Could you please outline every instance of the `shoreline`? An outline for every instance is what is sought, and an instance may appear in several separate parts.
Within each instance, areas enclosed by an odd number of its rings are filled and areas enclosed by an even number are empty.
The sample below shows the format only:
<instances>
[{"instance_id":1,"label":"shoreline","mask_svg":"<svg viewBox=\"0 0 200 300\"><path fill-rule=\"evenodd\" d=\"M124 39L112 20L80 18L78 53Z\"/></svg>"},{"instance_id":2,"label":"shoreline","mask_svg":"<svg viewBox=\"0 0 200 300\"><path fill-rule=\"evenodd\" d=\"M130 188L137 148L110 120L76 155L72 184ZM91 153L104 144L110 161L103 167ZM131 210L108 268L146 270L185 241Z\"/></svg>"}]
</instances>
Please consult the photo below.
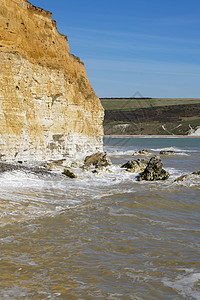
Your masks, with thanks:
<instances>
[{"instance_id":1,"label":"shoreline","mask_svg":"<svg viewBox=\"0 0 200 300\"><path fill-rule=\"evenodd\" d=\"M102 137L106 138L110 138L108 137L113 138L200 138L200 136L197 136L193 135L195 136L190 135L192 136L186 135L105 135Z\"/></svg>"}]
</instances>

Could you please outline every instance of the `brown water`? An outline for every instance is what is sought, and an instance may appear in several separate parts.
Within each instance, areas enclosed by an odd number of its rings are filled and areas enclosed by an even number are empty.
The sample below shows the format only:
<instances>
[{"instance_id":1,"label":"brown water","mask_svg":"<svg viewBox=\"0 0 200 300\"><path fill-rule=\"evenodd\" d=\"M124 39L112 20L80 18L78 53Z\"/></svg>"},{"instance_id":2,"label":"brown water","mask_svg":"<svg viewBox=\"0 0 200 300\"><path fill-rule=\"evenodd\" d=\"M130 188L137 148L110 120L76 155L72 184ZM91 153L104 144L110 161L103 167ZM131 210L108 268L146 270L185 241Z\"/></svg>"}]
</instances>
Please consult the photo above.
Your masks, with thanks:
<instances>
[{"instance_id":1,"label":"brown water","mask_svg":"<svg viewBox=\"0 0 200 300\"><path fill-rule=\"evenodd\" d=\"M60 178L43 177L17 172L2 174L0 178L0 210L1 214L0 255L0 299L200 299L200 188L200 178L194 175L180 183L173 183L174 178L183 174L198 170L199 164L200 140L192 141L189 146L187 141L166 139L162 141L163 148L174 146L177 154L163 158L164 167L172 174L167 182L136 182L136 174L125 172L117 166L131 158L130 149L148 148L155 152L162 148L157 146L158 140L136 139L121 142L114 139L105 141L107 149L110 153L113 164L110 170L97 174L86 173L84 177L73 180ZM117 149L118 153L112 153L112 149Z\"/></svg>"}]
</instances>

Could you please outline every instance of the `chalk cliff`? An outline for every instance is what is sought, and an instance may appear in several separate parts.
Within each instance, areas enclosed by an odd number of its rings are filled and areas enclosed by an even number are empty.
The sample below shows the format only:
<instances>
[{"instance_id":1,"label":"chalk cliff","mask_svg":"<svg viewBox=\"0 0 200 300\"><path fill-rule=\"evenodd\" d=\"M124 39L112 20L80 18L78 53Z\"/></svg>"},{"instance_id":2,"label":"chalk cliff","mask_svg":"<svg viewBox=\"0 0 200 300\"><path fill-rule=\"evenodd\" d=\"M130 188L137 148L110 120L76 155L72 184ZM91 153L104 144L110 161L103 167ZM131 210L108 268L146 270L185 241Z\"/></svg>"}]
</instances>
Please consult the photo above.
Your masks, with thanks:
<instances>
[{"instance_id":1,"label":"chalk cliff","mask_svg":"<svg viewBox=\"0 0 200 300\"><path fill-rule=\"evenodd\" d=\"M40 8L34 6L25 0L0 0L0 121L0 159L14 159L19 160L28 159L41 160L58 158L78 152L91 152L102 150L102 143L103 129L102 125L104 112L100 102L87 78L84 64L76 57L70 53L67 37L59 33L56 27L56 22L51 19L51 13Z\"/></svg>"}]
</instances>

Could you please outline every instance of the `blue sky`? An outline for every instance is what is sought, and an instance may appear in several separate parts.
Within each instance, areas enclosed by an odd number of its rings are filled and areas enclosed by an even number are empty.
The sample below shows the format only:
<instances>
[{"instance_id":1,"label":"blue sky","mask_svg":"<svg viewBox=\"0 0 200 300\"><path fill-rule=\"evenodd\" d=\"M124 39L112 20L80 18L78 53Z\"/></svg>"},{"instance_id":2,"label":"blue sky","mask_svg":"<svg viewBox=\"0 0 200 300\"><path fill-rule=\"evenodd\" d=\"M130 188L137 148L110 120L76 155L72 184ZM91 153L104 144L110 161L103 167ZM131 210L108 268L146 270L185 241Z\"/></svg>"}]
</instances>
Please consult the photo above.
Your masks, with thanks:
<instances>
[{"instance_id":1,"label":"blue sky","mask_svg":"<svg viewBox=\"0 0 200 300\"><path fill-rule=\"evenodd\" d=\"M69 40L70 52L80 57L85 64L87 75L95 91L99 97L130 97L139 91L143 96L154 97L187 97L200 98L200 0L126 0L122 1L106 0L97 1L93 0L78 0L74 1L60 0L29 0L32 4L53 12L52 18L56 20L59 32L67 35Z\"/></svg>"}]
</instances>

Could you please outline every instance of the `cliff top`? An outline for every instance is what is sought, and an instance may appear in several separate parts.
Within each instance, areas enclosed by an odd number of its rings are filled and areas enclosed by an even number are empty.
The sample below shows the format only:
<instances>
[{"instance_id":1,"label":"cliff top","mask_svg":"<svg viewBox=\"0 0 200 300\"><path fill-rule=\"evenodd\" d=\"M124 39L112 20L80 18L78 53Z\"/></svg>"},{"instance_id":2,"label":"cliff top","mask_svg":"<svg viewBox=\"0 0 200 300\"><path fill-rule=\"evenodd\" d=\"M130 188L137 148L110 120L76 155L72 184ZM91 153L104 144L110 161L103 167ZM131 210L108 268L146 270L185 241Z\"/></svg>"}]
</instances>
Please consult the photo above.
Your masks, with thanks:
<instances>
[{"instance_id":1,"label":"cliff top","mask_svg":"<svg viewBox=\"0 0 200 300\"><path fill-rule=\"evenodd\" d=\"M50 67L59 68L67 65L67 61L74 60L79 63L84 64L77 57L69 53L70 49L68 43L67 36L59 33L56 26L57 22L51 19L52 13L36 6L25 0L2 0L0 8L0 51L2 52L17 53L35 63Z\"/></svg>"},{"instance_id":2,"label":"cliff top","mask_svg":"<svg viewBox=\"0 0 200 300\"><path fill-rule=\"evenodd\" d=\"M76 82L79 86L79 90L84 94L86 99L93 98L97 98L87 78L86 72L83 64L78 57L70 53L70 49L67 37L64 35L59 33L56 26L56 21L51 19L52 13L35 6L25 0L1 0L0 13L0 52L12 53L28 60L34 64L38 64L47 67L60 70L64 70L66 80L70 83Z\"/></svg>"}]
</instances>

